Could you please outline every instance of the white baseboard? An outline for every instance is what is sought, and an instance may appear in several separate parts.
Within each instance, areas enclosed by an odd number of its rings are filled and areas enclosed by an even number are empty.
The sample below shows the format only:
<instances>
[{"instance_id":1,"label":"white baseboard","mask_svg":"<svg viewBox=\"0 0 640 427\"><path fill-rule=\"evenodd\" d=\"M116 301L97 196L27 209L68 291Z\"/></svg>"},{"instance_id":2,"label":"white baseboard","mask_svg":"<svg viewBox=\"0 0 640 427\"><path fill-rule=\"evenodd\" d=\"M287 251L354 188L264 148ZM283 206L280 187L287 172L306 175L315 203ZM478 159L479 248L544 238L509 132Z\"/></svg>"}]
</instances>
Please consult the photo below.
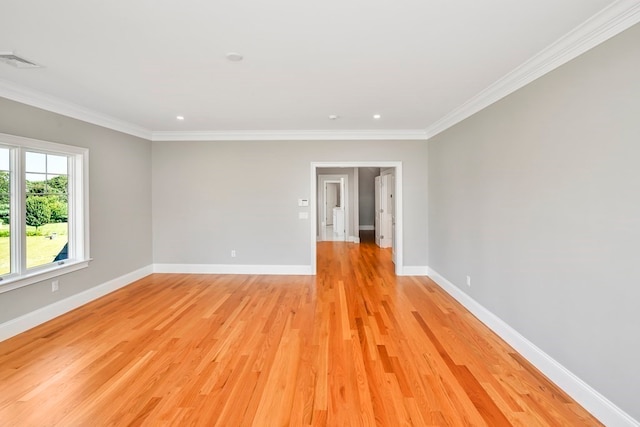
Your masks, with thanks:
<instances>
[{"instance_id":1,"label":"white baseboard","mask_svg":"<svg viewBox=\"0 0 640 427\"><path fill-rule=\"evenodd\" d=\"M360 225L359 228L359 230L366 231L373 231L375 230L375 226L373 225Z\"/></svg>"},{"instance_id":2,"label":"white baseboard","mask_svg":"<svg viewBox=\"0 0 640 427\"><path fill-rule=\"evenodd\" d=\"M0 342L19 334L68 312L85 304L123 287L152 273L152 266L150 265L116 278L100 285L91 288L79 293L16 318L0 324Z\"/></svg>"},{"instance_id":3,"label":"white baseboard","mask_svg":"<svg viewBox=\"0 0 640 427\"><path fill-rule=\"evenodd\" d=\"M349 242L351 242L359 244L360 242L360 238L357 236L349 236L347 240Z\"/></svg>"},{"instance_id":4,"label":"white baseboard","mask_svg":"<svg viewBox=\"0 0 640 427\"><path fill-rule=\"evenodd\" d=\"M401 276L427 276L429 271L428 267L426 266L403 266L401 269Z\"/></svg>"},{"instance_id":5,"label":"white baseboard","mask_svg":"<svg viewBox=\"0 0 640 427\"><path fill-rule=\"evenodd\" d=\"M429 267L428 274L432 280L467 309L517 351L531 363L593 415L608 427L639 427L640 423L583 381L578 377L531 342L497 316L488 310L459 288Z\"/></svg>"},{"instance_id":6,"label":"white baseboard","mask_svg":"<svg viewBox=\"0 0 640 427\"><path fill-rule=\"evenodd\" d=\"M312 275L311 266L307 265L252 265L230 264L226 265L222 264L153 264L153 273L214 274L249 274L254 275L258 274L263 275Z\"/></svg>"}]
</instances>

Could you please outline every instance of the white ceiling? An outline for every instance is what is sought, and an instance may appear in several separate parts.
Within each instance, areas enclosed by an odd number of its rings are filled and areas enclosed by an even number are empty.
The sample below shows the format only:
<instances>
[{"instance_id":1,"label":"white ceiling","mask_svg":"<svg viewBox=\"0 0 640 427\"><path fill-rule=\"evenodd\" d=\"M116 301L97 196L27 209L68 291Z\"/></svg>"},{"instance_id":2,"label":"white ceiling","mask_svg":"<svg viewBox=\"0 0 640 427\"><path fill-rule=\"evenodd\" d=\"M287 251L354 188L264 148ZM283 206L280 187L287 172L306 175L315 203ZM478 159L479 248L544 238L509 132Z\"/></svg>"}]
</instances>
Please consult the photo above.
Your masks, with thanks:
<instances>
[{"instance_id":1,"label":"white ceiling","mask_svg":"<svg viewBox=\"0 0 640 427\"><path fill-rule=\"evenodd\" d=\"M33 100L32 104L112 125L133 134L162 136L213 133L247 135L306 132L403 135L424 134L439 122L442 127L465 102L479 99L478 94L555 42L574 29L613 3L590 28L591 33L631 10L637 12L639 1L583 0L324 0L320 1L288 0L255 1L239 0L55 0L0 0L0 51L10 50L45 67L38 69L19 69L0 63L0 96ZM240 52L245 60L233 63L224 57L229 52ZM383 115L379 121L372 118L374 112ZM328 120L330 114L340 115L338 120ZM186 116L184 121L176 121L176 115Z\"/></svg>"}]
</instances>

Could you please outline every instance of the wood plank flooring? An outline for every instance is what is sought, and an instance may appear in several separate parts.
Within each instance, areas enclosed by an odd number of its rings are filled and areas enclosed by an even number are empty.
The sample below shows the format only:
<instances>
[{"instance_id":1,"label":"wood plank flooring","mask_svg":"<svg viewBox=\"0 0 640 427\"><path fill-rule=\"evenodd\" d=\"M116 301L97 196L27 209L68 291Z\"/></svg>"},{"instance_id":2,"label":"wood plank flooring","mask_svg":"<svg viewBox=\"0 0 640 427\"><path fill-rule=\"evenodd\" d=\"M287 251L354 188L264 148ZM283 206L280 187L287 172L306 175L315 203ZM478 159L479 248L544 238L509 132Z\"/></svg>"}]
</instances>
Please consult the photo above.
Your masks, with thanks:
<instances>
[{"instance_id":1,"label":"wood plank flooring","mask_svg":"<svg viewBox=\"0 0 640 427\"><path fill-rule=\"evenodd\" d=\"M155 274L0 344L0 426L7 426L352 426L596 426L598 422L426 277L395 277L389 251L368 243L321 242L318 246L318 276L310 277Z\"/></svg>"}]
</instances>

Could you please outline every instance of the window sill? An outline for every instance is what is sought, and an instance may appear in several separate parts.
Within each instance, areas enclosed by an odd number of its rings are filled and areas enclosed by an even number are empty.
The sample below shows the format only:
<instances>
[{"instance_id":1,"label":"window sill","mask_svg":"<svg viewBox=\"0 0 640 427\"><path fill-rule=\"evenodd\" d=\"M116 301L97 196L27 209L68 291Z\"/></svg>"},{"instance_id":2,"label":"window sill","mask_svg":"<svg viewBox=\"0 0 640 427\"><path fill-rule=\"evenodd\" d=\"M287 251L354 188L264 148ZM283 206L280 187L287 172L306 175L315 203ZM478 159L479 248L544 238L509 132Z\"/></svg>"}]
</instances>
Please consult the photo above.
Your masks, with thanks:
<instances>
[{"instance_id":1,"label":"window sill","mask_svg":"<svg viewBox=\"0 0 640 427\"><path fill-rule=\"evenodd\" d=\"M17 277L6 277L0 281L0 293L2 293L47 280L88 267L91 259L87 259L87 260L67 262L63 265L57 265L42 269Z\"/></svg>"}]
</instances>

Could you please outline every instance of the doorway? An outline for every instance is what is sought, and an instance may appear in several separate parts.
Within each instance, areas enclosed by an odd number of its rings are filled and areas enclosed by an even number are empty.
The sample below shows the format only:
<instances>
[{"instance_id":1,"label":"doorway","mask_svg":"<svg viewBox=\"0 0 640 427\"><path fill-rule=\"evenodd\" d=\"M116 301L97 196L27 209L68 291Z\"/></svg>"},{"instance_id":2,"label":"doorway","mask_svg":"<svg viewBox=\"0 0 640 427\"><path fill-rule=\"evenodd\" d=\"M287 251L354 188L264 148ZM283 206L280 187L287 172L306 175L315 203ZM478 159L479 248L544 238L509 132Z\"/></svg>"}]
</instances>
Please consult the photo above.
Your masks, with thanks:
<instances>
[{"instance_id":1,"label":"doorway","mask_svg":"<svg viewBox=\"0 0 640 427\"><path fill-rule=\"evenodd\" d=\"M314 276L317 271L317 251L316 242L322 239L320 234L322 222L326 222L327 216L323 216L324 212L321 203L325 203L324 190L324 183L319 185L321 180L318 169L327 168L358 168L362 167L387 169L392 172L394 178L390 184L393 190L393 203L392 244L392 250L395 266L395 274L402 275L403 268L403 226L402 203L402 161L370 161L365 162L311 162L311 186L310 211L311 217L310 225L311 243L310 247L311 265L311 272ZM349 205L345 202L345 218L348 218ZM357 213L357 202L353 208ZM348 227L348 221L345 220L345 227ZM347 229L345 235L349 235L349 230ZM357 234L358 229L352 232ZM349 187L345 183L345 188Z\"/></svg>"},{"instance_id":2,"label":"doorway","mask_svg":"<svg viewBox=\"0 0 640 427\"><path fill-rule=\"evenodd\" d=\"M351 197L350 189L351 183L347 170L343 174L341 170L335 169L319 169L316 176L317 182L317 186L313 193L316 197L317 205L314 210L317 216L316 233L314 240L321 241L349 241L349 237L353 230L349 220L352 213L352 202L349 201Z\"/></svg>"},{"instance_id":3,"label":"doorway","mask_svg":"<svg viewBox=\"0 0 640 427\"><path fill-rule=\"evenodd\" d=\"M319 235L322 241L345 241L347 234L347 225L345 221L346 216L345 193L345 177L338 180L332 179L324 175L319 175L320 185L323 185L320 203L322 214L320 226L321 227Z\"/></svg>"}]
</instances>

